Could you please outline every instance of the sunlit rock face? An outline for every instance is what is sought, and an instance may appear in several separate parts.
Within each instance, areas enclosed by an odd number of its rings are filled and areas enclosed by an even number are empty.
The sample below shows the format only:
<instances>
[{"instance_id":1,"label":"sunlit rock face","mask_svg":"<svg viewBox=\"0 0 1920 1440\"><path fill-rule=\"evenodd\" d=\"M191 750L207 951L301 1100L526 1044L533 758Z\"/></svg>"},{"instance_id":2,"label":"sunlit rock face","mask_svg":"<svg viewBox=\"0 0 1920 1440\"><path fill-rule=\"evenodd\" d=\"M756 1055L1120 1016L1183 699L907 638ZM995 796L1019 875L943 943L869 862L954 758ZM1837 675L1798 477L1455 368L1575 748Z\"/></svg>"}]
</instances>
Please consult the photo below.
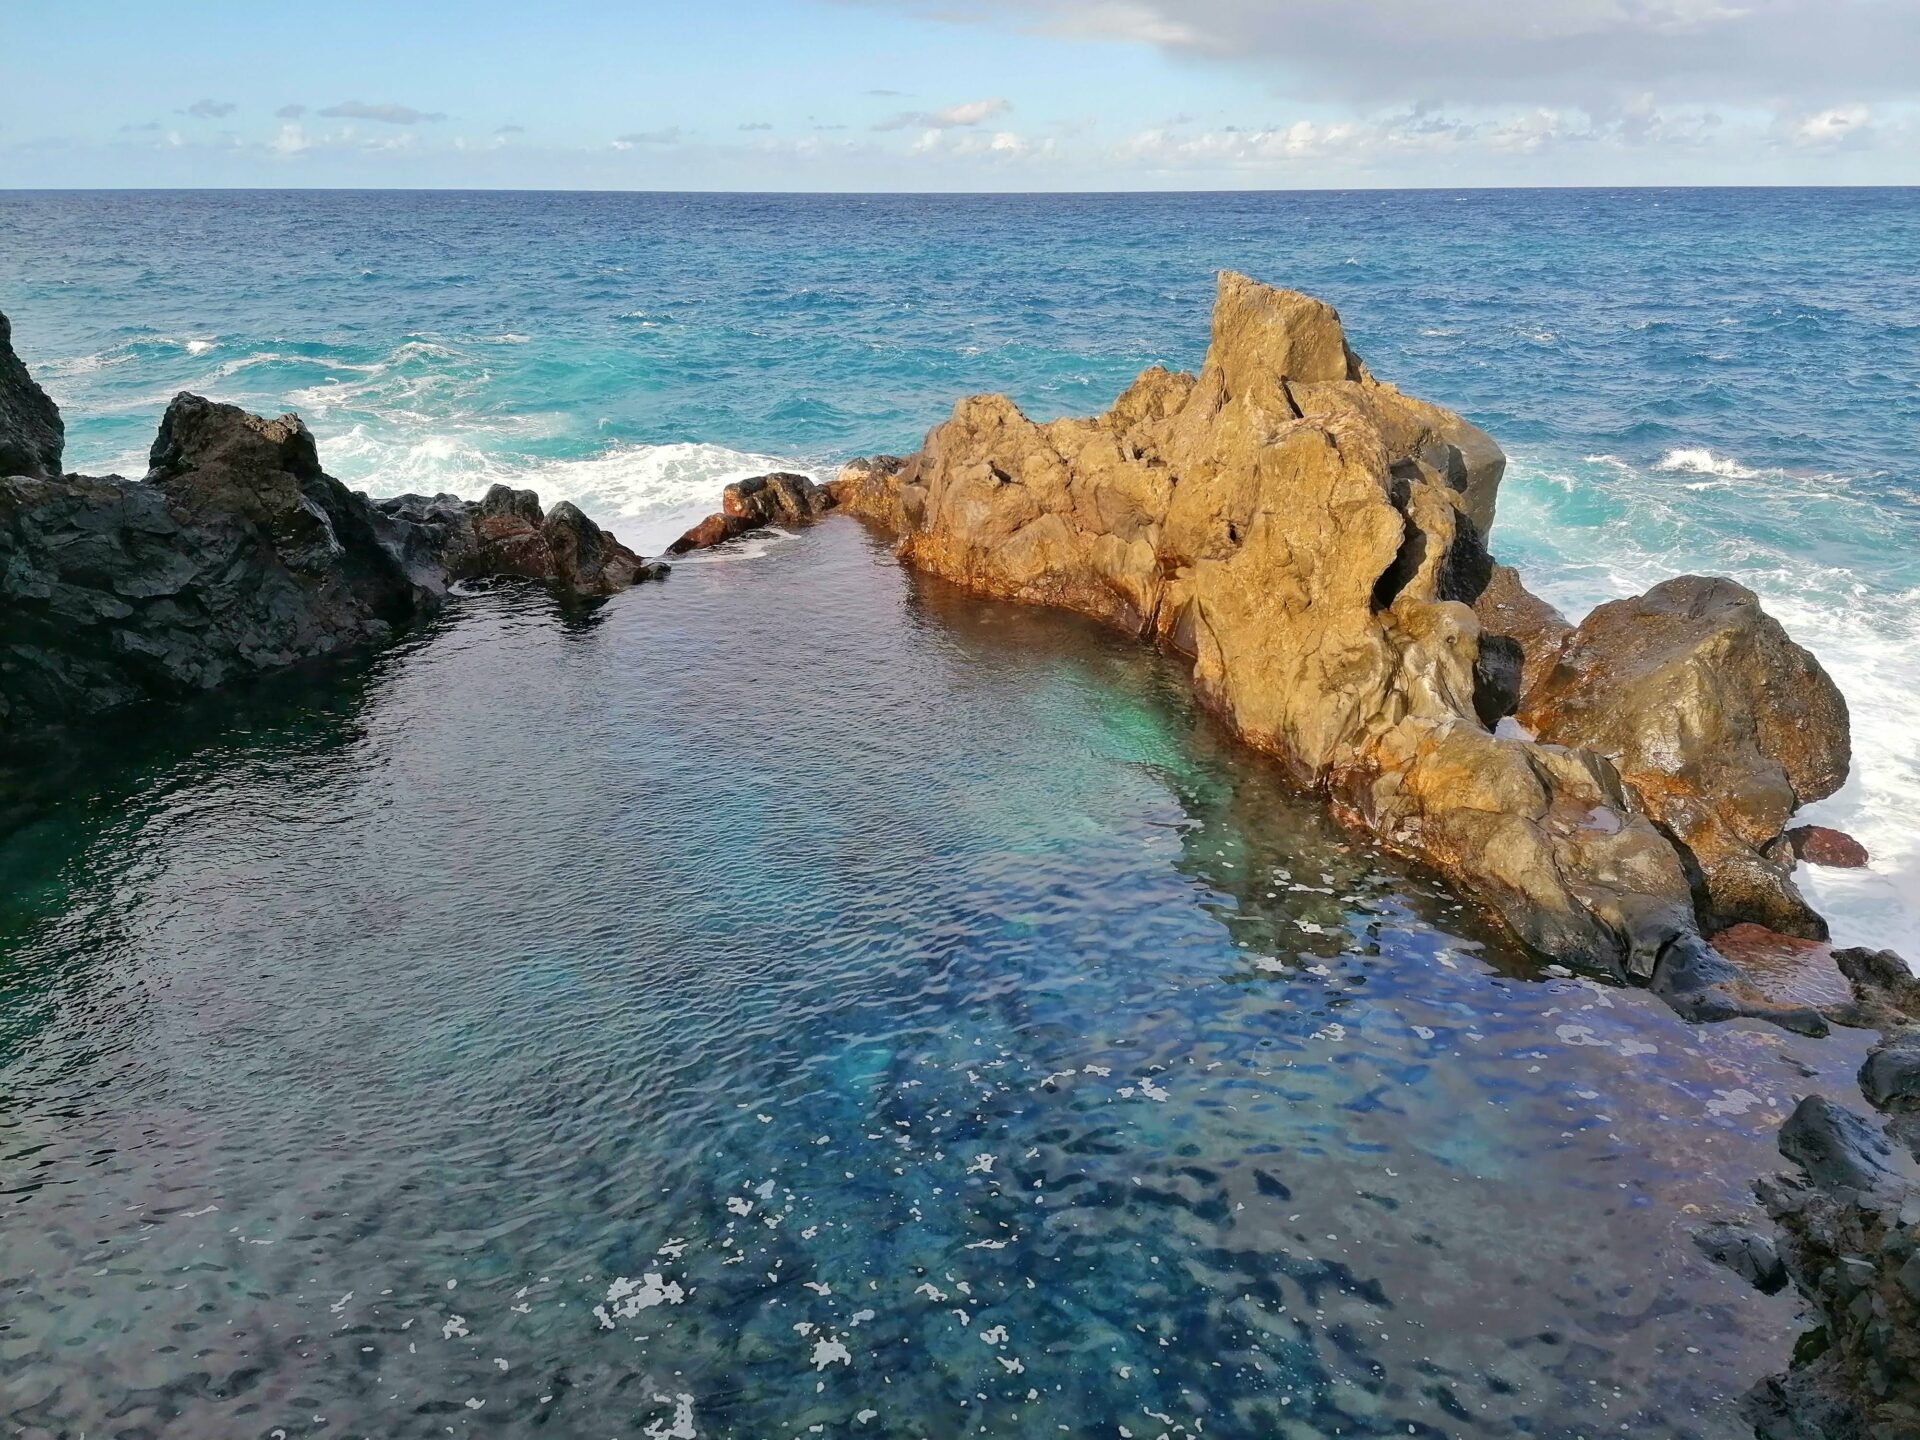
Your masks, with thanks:
<instances>
[{"instance_id":1,"label":"sunlit rock face","mask_svg":"<svg viewBox=\"0 0 1920 1440\"><path fill-rule=\"evenodd\" d=\"M1599 751L1495 735L1491 728L1553 670L1570 628L1492 559L1485 544L1506 459L1496 442L1457 415L1375 380L1347 343L1336 311L1322 302L1229 273L1220 276L1209 351L1198 377L1150 368L1100 417L1033 423L1003 396L966 398L913 456L854 462L832 486L837 504L895 531L905 561L984 594L1078 610L1191 657L1195 691L1247 741L1284 759L1349 817L1480 894L1534 949L1653 985L1710 1014L1744 1005L1724 986L1731 973L1699 940L1688 864L1615 765Z\"/></svg>"}]
</instances>

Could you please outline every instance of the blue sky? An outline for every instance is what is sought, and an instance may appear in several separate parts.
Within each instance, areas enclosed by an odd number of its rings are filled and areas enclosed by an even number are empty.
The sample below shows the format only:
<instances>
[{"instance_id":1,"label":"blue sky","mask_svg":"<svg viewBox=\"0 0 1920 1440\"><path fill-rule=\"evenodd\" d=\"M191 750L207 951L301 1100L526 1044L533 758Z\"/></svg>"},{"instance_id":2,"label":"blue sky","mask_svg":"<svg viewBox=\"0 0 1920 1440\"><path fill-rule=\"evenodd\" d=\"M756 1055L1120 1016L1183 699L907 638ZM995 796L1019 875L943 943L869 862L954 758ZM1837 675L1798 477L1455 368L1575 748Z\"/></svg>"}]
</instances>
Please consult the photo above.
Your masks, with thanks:
<instances>
[{"instance_id":1,"label":"blue sky","mask_svg":"<svg viewBox=\"0 0 1920 1440\"><path fill-rule=\"evenodd\" d=\"M0 10L0 186L414 186L619 189L962 190L1280 188L1325 186L1920 182L1920 0L1141 0L724 0L706 5L335 0L325 7L187 0L162 5L11 0Z\"/></svg>"}]
</instances>

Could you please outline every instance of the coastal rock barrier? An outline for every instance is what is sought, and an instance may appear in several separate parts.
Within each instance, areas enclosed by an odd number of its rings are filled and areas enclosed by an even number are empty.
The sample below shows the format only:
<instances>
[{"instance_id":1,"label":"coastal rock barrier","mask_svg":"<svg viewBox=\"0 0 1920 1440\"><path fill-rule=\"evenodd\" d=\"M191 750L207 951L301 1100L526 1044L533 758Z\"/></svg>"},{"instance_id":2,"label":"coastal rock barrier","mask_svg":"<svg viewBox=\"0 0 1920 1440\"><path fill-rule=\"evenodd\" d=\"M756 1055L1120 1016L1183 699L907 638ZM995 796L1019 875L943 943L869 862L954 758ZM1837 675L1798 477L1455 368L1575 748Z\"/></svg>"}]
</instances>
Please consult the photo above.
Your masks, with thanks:
<instances>
[{"instance_id":1,"label":"coastal rock barrier","mask_svg":"<svg viewBox=\"0 0 1920 1440\"><path fill-rule=\"evenodd\" d=\"M177 395L164 413L143 480L62 474L63 427L57 409L15 356L6 317L0 315L0 740L13 740L140 702L184 697L252 675L387 640L439 611L457 581L507 575L538 581L568 600L589 600L665 574L666 566L641 559L569 503L544 512L532 492L497 487L477 503L443 495L373 502L323 472L312 435L296 415L267 419L190 394Z\"/></svg>"},{"instance_id":2,"label":"coastal rock barrier","mask_svg":"<svg viewBox=\"0 0 1920 1440\"><path fill-rule=\"evenodd\" d=\"M1487 549L1506 458L1492 438L1457 415L1376 380L1348 345L1337 313L1323 302L1227 272L1220 277L1209 351L1198 376L1150 368L1100 417L1033 423L1003 396L965 398L913 456L853 461L828 488L836 505L893 533L903 562L984 595L1075 610L1188 657L1197 696L1249 744L1277 756L1350 822L1447 875L1491 907L1523 943L1541 955L1651 988L1696 1019L1752 1014L1815 1033L1826 1024L1815 1008L1770 997L1708 943L1714 931L1745 923L1822 938L1826 928L1793 887L1786 824L1796 808L1839 787L1851 763L1846 702L1817 662L1732 581L1684 577L1569 625Z\"/></svg>"},{"instance_id":3,"label":"coastal rock barrier","mask_svg":"<svg viewBox=\"0 0 1920 1440\"><path fill-rule=\"evenodd\" d=\"M1695 1021L1757 1016L1815 1035L1834 1022L1883 1031L1859 1078L1892 1135L1920 1156L1920 988L1898 956L1826 946L1827 926L1792 883L1794 860L1865 864L1864 851L1838 832L1786 828L1797 808L1835 792L1851 767L1848 707L1834 682L1743 587L1723 578L1681 576L1570 624L1487 549L1506 459L1495 441L1460 417L1376 380L1349 346L1333 308L1229 272L1220 277L1210 348L1198 376L1148 369L1102 416L1035 424L1004 396L964 398L912 456L854 460L827 489L835 505L892 534L903 562L984 596L1075 610L1186 657L1197 696L1246 742L1279 757L1347 821L1452 878L1538 954L1648 987ZM1705 1227L1701 1248L1767 1291L1792 1283L1817 1320L1786 1374L1760 1382L1744 1405L1764 1440L1907 1440L1920 1435L1920 1190L1896 1171L1880 1124L1817 1095L1806 1097L1781 1131L1781 1151L1797 1170L1756 1187L1779 1243L1728 1220ZM1830 971L1822 999L1783 998L1757 966L1731 957Z\"/></svg>"}]
</instances>

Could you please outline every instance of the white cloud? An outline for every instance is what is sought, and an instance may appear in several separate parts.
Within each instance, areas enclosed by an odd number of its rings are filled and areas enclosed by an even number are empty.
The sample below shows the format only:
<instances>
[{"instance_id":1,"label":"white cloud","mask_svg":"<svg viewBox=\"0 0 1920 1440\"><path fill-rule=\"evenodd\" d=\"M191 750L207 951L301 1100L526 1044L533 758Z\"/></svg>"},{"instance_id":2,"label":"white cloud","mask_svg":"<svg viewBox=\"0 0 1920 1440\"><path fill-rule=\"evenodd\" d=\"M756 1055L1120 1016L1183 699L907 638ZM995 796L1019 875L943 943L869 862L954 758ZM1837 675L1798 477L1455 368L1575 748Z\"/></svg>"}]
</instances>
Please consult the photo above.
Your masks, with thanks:
<instances>
[{"instance_id":1,"label":"white cloud","mask_svg":"<svg viewBox=\"0 0 1920 1440\"><path fill-rule=\"evenodd\" d=\"M614 150L625 151L640 146L669 146L679 144L687 135L678 127L668 127L651 131L631 132L615 138L611 143Z\"/></svg>"},{"instance_id":2,"label":"white cloud","mask_svg":"<svg viewBox=\"0 0 1920 1440\"><path fill-rule=\"evenodd\" d=\"M1012 107L1009 101L1001 96L952 105L937 111L902 112L873 126L876 131L888 131L906 129L939 130L952 128L977 126L1008 112Z\"/></svg>"},{"instance_id":3,"label":"white cloud","mask_svg":"<svg viewBox=\"0 0 1920 1440\"><path fill-rule=\"evenodd\" d=\"M1596 106L1653 88L1665 98L1756 104L1791 96L1816 104L1917 94L1912 58L1920 35L1920 0L1448 0L1002 0L848 0L945 21L1003 24L1028 31L1152 46L1180 59L1215 61L1267 79L1288 96L1388 105L1417 101Z\"/></svg>"},{"instance_id":4,"label":"white cloud","mask_svg":"<svg viewBox=\"0 0 1920 1440\"><path fill-rule=\"evenodd\" d=\"M313 143L302 125L295 123L289 123L282 126L273 140L269 142L268 148L276 154L290 157L304 152L311 148Z\"/></svg>"},{"instance_id":5,"label":"white cloud","mask_svg":"<svg viewBox=\"0 0 1920 1440\"><path fill-rule=\"evenodd\" d=\"M1861 137L1872 118L1868 106L1855 104L1827 109L1806 117L1793 128L1792 139L1794 144L1816 147L1833 146Z\"/></svg>"},{"instance_id":6,"label":"white cloud","mask_svg":"<svg viewBox=\"0 0 1920 1440\"><path fill-rule=\"evenodd\" d=\"M367 120L381 123L408 126L447 119L445 112L424 112L405 105L389 102L370 104L352 99L316 112L323 117Z\"/></svg>"},{"instance_id":7,"label":"white cloud","mask_svg":"<svg viewBox=\"0 0 1920 1440\"><path fill-rule=\"evenodd\" d=\"M218 101L211 99L201 99L180 112L193 118L206 119L215 119L224 118L234 113L237 107L234 103Z\"/></svg>"}]
</instances>

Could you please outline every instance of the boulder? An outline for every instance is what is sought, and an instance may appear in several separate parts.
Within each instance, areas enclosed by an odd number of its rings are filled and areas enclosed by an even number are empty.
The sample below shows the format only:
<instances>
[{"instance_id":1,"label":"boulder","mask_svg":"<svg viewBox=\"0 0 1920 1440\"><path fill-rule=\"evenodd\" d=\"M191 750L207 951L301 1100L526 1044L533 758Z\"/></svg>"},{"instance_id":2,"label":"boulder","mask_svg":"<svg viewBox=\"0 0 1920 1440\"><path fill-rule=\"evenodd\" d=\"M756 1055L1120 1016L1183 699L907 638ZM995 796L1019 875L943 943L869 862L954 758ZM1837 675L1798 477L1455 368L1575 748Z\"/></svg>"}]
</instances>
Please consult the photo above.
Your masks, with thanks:
<instances>
[{"instance_id":1,"label":"boulder","mask_svg":"<svg viewBox=\"0 0 1920 1440\"><path fill-rule=\"evenodd\" d=\"M1889 1034L1869 1053L1860 1070L1858 1078L1863 1094L1878 1109L1903 1113L1920 1113L1920 1029L1908 1028Z\"/></svg>"},{"instance_id":2,"label":"boulder","mask_svg":"<svg viewBox=\"0 0 1920 1440\"><path fill-rule=\"evenodd\" d=\"M835 506L834 494L804 475L783 472L744 479L728 485L723 492L722 511L709 516L673 542L668 552L675 555L713 546L773 523L801 524L813 521Z\"/></svg>"},{"instance_id":3,"label":"boulder","mask_svg":"<svg viewBox=\"0 0 1920 1440\"><path fill-rule=\"evenodd\" d=\"M1717 1221L1703 1227L1693 1235L1696 1246L1710 1259L1735 1273L1764 1293L1773 1294L1784 1288L1788 1278L1773 1241L1749 1227L1726 1221Z\"/></svg>"},{"instance_id":4,"label":"boulder","mask_svg":"<svg viewBox=\"0 0 1920 1440\"><path fill-rule=\"evenodd\" d=\"M1699 884L1701 907L1715 928L1749 920L1789 934L1824 939L1827 927L1796 890L1788 866L1771 856L1793 811L1838 789L1850 764L1849 718L1844 698L1816 660L1763 611L1753 593L1729 580L1689 576L1667 581L1639 597L1599 606L1569 637L1548 674L1526 694L1518 717L1540 740L1592 750L1612 762L1654 820L1682 849Z\"/></svg>"},{"instance_id":5,"label":"boulder","mask_svg":"<svg viewBox=\"0 0 1920 1440\"><path fill-rule=\"evenodd\" d=\"M1316 299L1221 275L1209 352L1198 376L1148 369L1101 417L1033 423L1003 396L965 398L914 455L849 464L830 488L839 506L893 532L904 561L983 595L1075 610L1189 657L1196 694L1245 740L1280 757L1347 819L1444 872L1493 907L1525 944L1561 960L1652 985L1690 1014L1746 1013L1736 970L1700 939L1687 863L1610 760L1592 748L1495 737L1489 730L1535 675L1555 664L1564 624L1495 565L1485 546L1505 461L1494 441L1460 417L1376 381L1347 346L1337 313Z\"/></svg>"},{"instance_id":6,"label":"boulder","mask_svg":"<svg viewBox=\"0 0 1920 1440\"><path fill-rule=\"evenodd\" d=\"M1837 868L1865 868L1871 861L1866 847L1845 832L1817 825L1804 825L1785 830L1785 838L1795 857L1808 863Z\"/></svg>"},{"instance_id":7,"label":"boulder","mask_svg":"<svg viewBox=\"0 0 1920 1440\"><path fill-rule=\"evenodd\" d=\"M35 381L12 348L10 320L0 312L0 477L20 476L47 479L57 478L61 473L65 426L54 402Z\"/></svg>"},{"instance_id":8,"label":"boulder","mask_svg":"<svg viewBox=\"0 0 1920 1440\"><path fill-rule=\"evenodd\" d=\"M584 599L606 596L668 573L664 563L647 561L617 541L570 502L561 502L546 513L536 492L495 483L477 503L446 495L428 497L409 495L376 502L382 511L420 528L449 580L512 577L541 582L565 598Z\"/></svg>"}]
</instances>

